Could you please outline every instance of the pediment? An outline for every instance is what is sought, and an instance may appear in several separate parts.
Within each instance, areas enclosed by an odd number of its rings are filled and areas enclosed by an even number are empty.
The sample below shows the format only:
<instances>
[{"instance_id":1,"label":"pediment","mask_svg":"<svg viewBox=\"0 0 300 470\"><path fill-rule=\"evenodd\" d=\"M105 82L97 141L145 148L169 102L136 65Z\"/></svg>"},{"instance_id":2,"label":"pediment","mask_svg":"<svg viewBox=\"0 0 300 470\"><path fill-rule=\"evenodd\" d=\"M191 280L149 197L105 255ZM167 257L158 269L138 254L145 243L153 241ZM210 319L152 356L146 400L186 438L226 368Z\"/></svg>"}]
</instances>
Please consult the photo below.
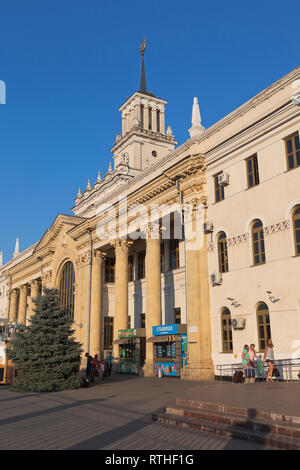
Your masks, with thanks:
<instances>
[{"instance_id":1,"label":"pediment","mask_svg":"<svg viewBox=\"0 0 300 470\"><path fill-rule=\"evenodd\" d=\"M44 234L40 240L37 244L33 252L33 253L37 253L39 251L48 247L50 249L55 246L56 241L60 235L65 233L72 228L80 224L86 220L86 218L77 216L69 215L58 214L54 221L48 230Z\"/></svg>"}]
</instances>

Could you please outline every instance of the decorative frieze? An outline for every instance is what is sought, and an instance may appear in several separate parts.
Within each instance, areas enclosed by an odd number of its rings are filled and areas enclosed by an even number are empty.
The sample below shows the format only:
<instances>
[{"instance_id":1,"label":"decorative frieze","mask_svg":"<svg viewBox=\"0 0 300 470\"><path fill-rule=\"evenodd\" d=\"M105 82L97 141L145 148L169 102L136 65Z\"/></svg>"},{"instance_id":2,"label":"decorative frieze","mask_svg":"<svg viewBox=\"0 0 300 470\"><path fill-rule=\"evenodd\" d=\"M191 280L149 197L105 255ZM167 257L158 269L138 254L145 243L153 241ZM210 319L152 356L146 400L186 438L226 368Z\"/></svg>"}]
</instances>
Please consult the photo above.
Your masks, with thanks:
<instances>
[{"instance_id":1,"label":"decorative frieze","mask_svg":"<svg viewBox=\"0 0 300 470\"><path fill-rule=\"evenodd\" d=\"M273 233L290 228L290 221L288 220L282 222L274 224L264 228L264 235Z\"/></svg>"},{"instance_id":2,"label":"decorative frieze","mask_svg":"<svg viewBox=\"0 0 300 470\"><path fill-rule=\"evenodd\" d=\"M250 236L250 234L248 233L243 233L245 234L238 235L231 238L228 238L227 241L228 246L235 245L243 242L248 240Z\"/></svg>"}]
</instances>

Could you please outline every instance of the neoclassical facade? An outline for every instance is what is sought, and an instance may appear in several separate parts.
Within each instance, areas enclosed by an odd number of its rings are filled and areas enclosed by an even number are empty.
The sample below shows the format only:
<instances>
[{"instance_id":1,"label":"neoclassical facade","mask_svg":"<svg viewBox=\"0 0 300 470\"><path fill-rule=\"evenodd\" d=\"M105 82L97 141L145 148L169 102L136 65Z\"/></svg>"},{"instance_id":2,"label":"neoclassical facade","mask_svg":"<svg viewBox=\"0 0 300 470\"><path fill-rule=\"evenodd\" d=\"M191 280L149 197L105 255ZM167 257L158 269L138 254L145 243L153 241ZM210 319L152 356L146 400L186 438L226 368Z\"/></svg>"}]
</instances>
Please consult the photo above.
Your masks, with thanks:
<instances>
[{"instance_id":1,"label":"neoclassical facade","mask_svg":"<svg viewBox=\"0 0 300 470\"><path fill-rule=\"evenodd\" d=\"M167 102L147 92L142 53L141 87L119 108L122 118L121 130L112 147L114 163L102 179L100 174L93 185L89 182L84 193L79 189L72 212L74 216L59 214L39 242L16 257L2 269L8 288L8 310L10 319L25 324L32 314L33 299L39 296L43 286L59 288L62 303L73 317L77 338L92 355L112 351L118 360L118 331L130 328L146 328L146 356L143 371L146 376L153 375L153 326L184 323L187 327L188 360L181 375L188 379L213 379L218 364L238 362L243 343L255 342L261 350L267 337L271 333L278 353L282 356L290 357L300 334L300 237L299 233L300 181L300 107L292 100L293 91L291 86L300 76L298 68L209 128L202 127L198 101L194 99L191 138L178 147L170 127L165 125L165 109ZM188 228L192 234L187 243ZM149 220L145 213L154 214ZM178 224L182 229L179 237Z\"/></svg>"}]
</instances>

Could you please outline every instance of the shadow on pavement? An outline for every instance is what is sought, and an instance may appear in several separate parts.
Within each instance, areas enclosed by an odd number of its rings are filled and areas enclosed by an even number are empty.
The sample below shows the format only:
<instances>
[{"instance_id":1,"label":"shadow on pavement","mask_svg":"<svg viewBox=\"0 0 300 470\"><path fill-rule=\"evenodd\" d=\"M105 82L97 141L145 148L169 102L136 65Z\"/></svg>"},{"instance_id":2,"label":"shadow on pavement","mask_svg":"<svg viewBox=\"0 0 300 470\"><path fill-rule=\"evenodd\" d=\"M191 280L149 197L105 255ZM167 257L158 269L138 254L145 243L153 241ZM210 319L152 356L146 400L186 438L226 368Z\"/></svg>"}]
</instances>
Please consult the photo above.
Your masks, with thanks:
<instances>
[{"instance_id":1,"label":"shadow on pavement","mask_svg":"<svg viewBox=\"0 0 300 470\"><path fill-rule=\"evenodd\" d=\"M1 426L36 417L63 411L69 409L76 407L81 407L79 406L102 402L107 400L114 396L110 396L102 399L95 399L87 400L75 401L71 403L58 406L53 408L41 410L34 412L29 413L0 420L0 426ZM24 399L24 394L23 397Z\"/></svg>"},{"instance_id":2,"label":"shadow on pavement","mask_svg":"<svg viewBox=\"0 0 300 470\"><path fill-rule=\"evenodd\" d=\"M75 445L64 450L100 450L109 445L115 442L127 437L132 434L150 425L149 421L145 420L138 419L130 422L122 426L97 435L84 441L82 441Z\"/></svg>"}]
</instances>

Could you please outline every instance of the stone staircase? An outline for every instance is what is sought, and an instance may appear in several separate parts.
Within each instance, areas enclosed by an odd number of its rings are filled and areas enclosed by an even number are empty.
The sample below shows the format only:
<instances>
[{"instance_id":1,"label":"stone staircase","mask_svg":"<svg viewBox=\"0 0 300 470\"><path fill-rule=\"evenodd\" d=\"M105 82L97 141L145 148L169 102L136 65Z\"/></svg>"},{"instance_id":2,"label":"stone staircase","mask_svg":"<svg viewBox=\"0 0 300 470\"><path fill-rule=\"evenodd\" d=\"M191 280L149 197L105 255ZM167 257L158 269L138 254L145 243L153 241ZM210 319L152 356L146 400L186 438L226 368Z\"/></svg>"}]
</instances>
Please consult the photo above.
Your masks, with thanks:
<instances>
[{"instance_id":1,"label":"stone staircase","mask_svg":"<svg viewBox=\"0 0 300 470\"><path fill-rule=\"evenodd\" d=\"M176 406L171 406L152 414L152 419L163 423L196 430L209 432L228 437L241 439L258 443L275 448L287 450L300 450L300 416L288 416L271 411L264 411L251 408L244 408L183 398L176 398Z\"/></svg>"}]
</instances>

